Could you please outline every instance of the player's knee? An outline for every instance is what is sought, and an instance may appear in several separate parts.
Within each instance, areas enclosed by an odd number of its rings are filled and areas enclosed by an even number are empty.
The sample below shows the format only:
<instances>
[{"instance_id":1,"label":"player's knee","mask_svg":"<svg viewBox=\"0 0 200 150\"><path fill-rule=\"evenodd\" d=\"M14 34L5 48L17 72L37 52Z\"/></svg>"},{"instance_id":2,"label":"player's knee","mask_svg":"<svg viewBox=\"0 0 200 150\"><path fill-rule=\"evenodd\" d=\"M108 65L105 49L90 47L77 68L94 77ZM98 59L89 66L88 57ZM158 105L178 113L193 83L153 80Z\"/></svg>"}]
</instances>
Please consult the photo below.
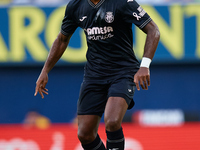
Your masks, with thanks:
<instances>
[{"instance_id":1,"label":"player's knee","mask_svg":"<svg viewBox=\"0 0 200 150\"><path fill-rule=\"evenodd\" d=\"M113 118L106 118L105 120L105 124L106 130L110 131L114 131L118 130L121 126L121 123L119 119Z\"/></svg>"},{"instance_id":2,"label":"player's knee","mask_svg":"<svg viewBox=\"0 0 200 150\"><path fill-rule=\"evenodd\" d=\"M81 131L78 131L78 137L79 141L83 144L87 144L92 142L95 138L95 135L92 133L85 132Z\"/></svg>"}]
</instances>

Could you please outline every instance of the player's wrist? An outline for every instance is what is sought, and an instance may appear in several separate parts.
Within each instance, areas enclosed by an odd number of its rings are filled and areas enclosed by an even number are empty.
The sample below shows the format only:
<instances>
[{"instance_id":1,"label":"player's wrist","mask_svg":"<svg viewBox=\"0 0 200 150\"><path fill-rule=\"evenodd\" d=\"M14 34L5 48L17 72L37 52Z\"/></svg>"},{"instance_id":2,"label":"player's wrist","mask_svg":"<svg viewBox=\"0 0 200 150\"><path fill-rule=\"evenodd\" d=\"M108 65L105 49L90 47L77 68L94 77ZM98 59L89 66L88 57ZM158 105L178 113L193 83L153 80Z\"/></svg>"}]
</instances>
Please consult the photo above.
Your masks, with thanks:
<instances>
[{"instance_id":1,"label":"player's wrist","mask_svg":"<svg viewBox=\"0 0 200 150\"><path fill-rule=\"evenodd\" d=\"M143 57L141 62L140 67L144 67L149 68L150 65L152 60L150 58L144 57Z\"/></svg>"}]
</instances>

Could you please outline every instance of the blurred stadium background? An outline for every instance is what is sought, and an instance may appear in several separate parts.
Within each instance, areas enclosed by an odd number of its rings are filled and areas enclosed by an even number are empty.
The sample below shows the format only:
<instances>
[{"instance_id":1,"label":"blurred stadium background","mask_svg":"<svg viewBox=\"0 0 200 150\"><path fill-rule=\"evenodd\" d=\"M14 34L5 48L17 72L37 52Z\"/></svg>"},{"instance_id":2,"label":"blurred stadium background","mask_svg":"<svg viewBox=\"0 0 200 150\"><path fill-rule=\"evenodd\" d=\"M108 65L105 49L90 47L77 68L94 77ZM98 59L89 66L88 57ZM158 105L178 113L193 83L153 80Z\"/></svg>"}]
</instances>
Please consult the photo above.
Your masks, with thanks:
<instances>
[{"instance_id":1,"label":"blurred stadium background","mask_svg":"<svg viewBox=\"0 0 200 150\"><path fill-rule=\"evenodd\" d=\"M0 111L0 150L82 150L76 136L77 129L76 120L76 106L78 98L80 85L83 77L83 70L85 59L86 45L82 29L77 29L70 42L68 49L59 62L49 74L49 82L47 85L50 94L43 99L39 95L34 98L35 83L40 72L49 50L60 29L61 22L64 15L65 5L69 2L65 0L0 0ZM160 28L161 36L160 42L151 67L151 85L148 91L136 91L134 98L136 105L132 110L127 111L123 124L126 140L125 150L200 150L200 96L200 15L200 0L139 0L138 1L151 16ZM133 26L134 44L134 49L138 59L141 59L143 50L145 35ZM103 119L99 129L99 133L103 140L106 141Z\"/></svg>"}]
</instances>

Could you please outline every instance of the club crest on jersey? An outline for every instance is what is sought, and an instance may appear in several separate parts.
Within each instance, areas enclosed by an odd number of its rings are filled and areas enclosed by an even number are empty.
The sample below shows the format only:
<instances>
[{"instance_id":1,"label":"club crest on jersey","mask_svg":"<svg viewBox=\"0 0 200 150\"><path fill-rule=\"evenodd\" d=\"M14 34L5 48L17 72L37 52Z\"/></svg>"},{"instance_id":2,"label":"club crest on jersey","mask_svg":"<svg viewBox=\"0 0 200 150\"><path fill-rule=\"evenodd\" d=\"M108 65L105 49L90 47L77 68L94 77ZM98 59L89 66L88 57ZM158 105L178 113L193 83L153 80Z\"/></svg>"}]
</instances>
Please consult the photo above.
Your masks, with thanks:
<instances>
[{"instance_id":1,"label":"club crest on jersey","mask_svg":"<svg viewBox=\"0 0 200 150\"><path fill-rule=\"evenodd\" d=\"M112 23L114 21L114 17L113 12L106 12L105 19L106 22L108 23Z\"/></svg>"}]
</instances>

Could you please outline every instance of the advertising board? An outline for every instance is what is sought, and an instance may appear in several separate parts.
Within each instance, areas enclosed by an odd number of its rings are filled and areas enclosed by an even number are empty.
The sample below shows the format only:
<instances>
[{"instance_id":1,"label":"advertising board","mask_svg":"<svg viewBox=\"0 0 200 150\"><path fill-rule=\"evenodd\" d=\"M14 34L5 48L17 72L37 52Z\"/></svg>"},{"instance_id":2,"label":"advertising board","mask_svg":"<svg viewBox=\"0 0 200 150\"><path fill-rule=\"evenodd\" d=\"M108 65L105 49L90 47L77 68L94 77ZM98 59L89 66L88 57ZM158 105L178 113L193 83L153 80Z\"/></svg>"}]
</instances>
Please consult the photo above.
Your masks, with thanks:
<instances>
[{"instance_id":1,"label":"advertising board","mask_svg":"<svg viewBox=\"0 0 200 150\"><path fill-rule=\"evenodd\" d=\"M44 130L40 129L24 129L22 126L16 125L0 126L0 150L82 150L82 149L77 137L77 129L75 126L67 124L60 125L53 125L49 128ZM131 124L123 124L123 128L125 137L125 150L199 150L200 148L199 142L200 138L200 124L188 124L180 126L174 127L144 127L138 126ZM102 123L99 128L99 134L105 144L106 140L105 129Z\"/></svg>"},{"instance_id":2,"label":"advertising board","mask_svg":"<svg viewBox=\"0 0 200 150\"><path fill-rule=\"evenodd\" d=\"M0 29L0 65L18 64L23 65L36 65L44 62L48 54L48 52L52 44L60 30L61 23L64 16L65 6L59 7L48 7L16 5L17 6L6 6L0 8L0 16L1 20ZM180 5L182 4L176 4L172 5L168 5L164 6L160 5L156 6L150 5L141 5L145 10L157 24L161 33L161 37L157 52L156 53L154 59L154 63L169 63L190 62L199 63L200 61L200 36L200 5L196 4ZM64 54L59 64L82 64L86 61L85 54L87 50L85 35L82 29L78 28L74 34L70 42L67 50ZM145 34L133 25L133 30L134 42L133 48L138 59L142 58L145 39Z\"/></svg>"}]
</instances>

